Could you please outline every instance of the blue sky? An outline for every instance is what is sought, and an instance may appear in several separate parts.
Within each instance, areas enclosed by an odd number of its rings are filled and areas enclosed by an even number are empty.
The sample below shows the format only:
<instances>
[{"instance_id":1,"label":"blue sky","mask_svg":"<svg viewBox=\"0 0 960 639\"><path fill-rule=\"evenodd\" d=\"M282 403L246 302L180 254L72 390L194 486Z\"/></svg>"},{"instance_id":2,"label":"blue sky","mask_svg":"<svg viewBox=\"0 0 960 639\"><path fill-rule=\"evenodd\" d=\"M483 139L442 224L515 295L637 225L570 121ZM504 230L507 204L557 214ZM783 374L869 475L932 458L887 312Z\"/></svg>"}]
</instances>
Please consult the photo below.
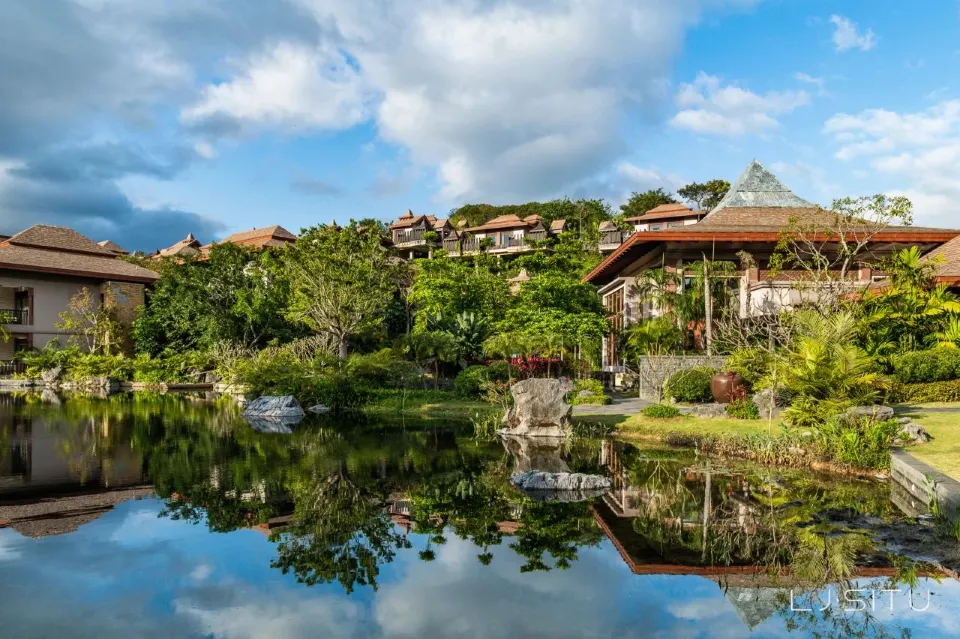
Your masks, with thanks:
<instances>
[{"instance_id":1,"label":"blue sky","mask_svg":"<svg viewBox=\"0 0 960 639\"><path fill-rule=\"evenodd\" d=\"M609 540L594 548L583 548L569 570L520 573L524 559L509 549L509 540L492 549L494 560L488 567L477 562L478 547L449 534L447 544L435 546L436 560L427 564L418 558L426 537L412 535L413 549L399 552L393 563L382 566L377 592L361 587L349 598L336 583L306 587L269 566L275 547L263 534L249 530L213 535L203 526L158 517L160 501L129 501L69 534L29 540L10 529L0 529L0 607L4 612L0 633L5 636L140 637L441 637L448 636L653 637L692 639L699 637L792 637L779 614L765 620L751 633L717 583L699 576L636 576L631 573ZM928 610L912 612L906 593L896 595L892 614L887 594L879 599L874 617L897 637L895 625L910 628L916 637L957 636L960 584L954 580L923 580L918 591L934 593ZM917 608L926 607L925 593L914 600ZM860 581L859 588L880 588L877 583Z\"/></svg>"},{"instance_id":2,"label":"blue sky","mask_svg":"<svg viewBox=\"0 0 960 639\"><path fill-rule=\"evenodd\" d=\"M407 209L441 215L466 202L510 203L564 196L603 197L616 206L633 190L677 187L691 180L734 179L751 158L757 158L802 196L825 205L837 197L883 192L909 195L921 224L955 226L960 150L960 3L954 0L907 3L897 0L830 2L819 0L275 0L145 2L138 0L47 0L41 3L2 3L0 14L0 232L12 232L38 221L72 226L98 240L111 238L132 249L153 250L193 232L205 241L251 227L279 223L294 231L316 223L364 217L391 219Z\"/></svg>"}]
</instances>

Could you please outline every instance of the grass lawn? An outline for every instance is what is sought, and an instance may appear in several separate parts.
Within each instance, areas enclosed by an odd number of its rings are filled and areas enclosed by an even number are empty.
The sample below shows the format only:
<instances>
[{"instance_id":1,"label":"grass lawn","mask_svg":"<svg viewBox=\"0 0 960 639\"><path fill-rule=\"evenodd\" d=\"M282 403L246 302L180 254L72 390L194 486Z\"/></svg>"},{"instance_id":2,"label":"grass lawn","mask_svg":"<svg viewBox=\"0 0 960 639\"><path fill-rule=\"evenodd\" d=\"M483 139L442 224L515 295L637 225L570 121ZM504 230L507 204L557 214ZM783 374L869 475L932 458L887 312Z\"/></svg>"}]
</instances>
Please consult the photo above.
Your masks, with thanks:
<instances>
[{"instance_id":1,"label":"grass lawn","mask_svg":"<svg viewBox=\"0 0 960 639\"><path fill-rule=\"evenodd\" d=\"M910 446L909 453L930 464L951 477L960 480L960 403L930 403L932 404L902 405L896 407L897 413L911 417L931 434L933 439L929 443ZM923 412L930 408L955 408L958 412Z\"/></svg>"},{"instance_id":2,"label":"grass lawn","mask_svg":"<svg viewBox=\"0 0 960 639\"><path fill-rule=\"evenodd\" d=\"M711 435L715 436L726 435L761 434L768 433L768 422L764 420L741 420L729 418L702 418L690 416L681 416L676 418L662 419L650 418L637 414L626 418L618 424L619 433L625 436L661 436L673 432L688 434ZM773 423L772 431L775 435L780 429L778 421Z\"/></svg>"},{"instance_id":3,"label":"grass lawn","mask_svg":"<svg viewBox=\"0 0 960 639\"><path fill-rule=\"evenodd\" d=\"M405 398L395 391L383 391L376 393L371 403L365 408L365 412L380 415L394 415L398 414L457 419L468 419L479 413L483 414L495 409L491 404L479 401L465 400L450 392L429 390L425 391L416 390L407 392Z\"/></svg>"}]
</instances>

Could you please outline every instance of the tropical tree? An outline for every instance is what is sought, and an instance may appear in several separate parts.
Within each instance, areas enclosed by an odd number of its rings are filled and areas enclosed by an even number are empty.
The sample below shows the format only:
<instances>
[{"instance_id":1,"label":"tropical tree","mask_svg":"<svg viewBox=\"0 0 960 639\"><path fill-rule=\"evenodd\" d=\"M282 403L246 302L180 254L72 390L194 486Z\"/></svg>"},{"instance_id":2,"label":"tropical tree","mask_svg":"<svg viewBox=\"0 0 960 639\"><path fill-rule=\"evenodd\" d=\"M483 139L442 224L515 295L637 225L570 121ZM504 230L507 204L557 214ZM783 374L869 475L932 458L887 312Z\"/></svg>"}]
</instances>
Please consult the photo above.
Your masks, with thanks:
<instances>
[{"instance_id":1,"label":"tropical tree","mask_svg":"<svg viewBox=\"0 0 960 639\"><path fill-rule=\"evenodd\" d=\"M121 326L115 319L112 308L113 296L111 291L107 290L103 303L94 299L89 288L83 287L69 299L67 311L60 313L60 321L56 323L57 328L69 334L71 343L86 349L89 353L102 353L109 354L111 350L119 348Z\"/></svg>"},{"instance_id":2,"label":"tropical tree","mask_svg":"<svg viewBox=\"0 0 960 639\"><path fill-rule=\"evenodd\" d=\"M340 360L347 360L349 339L365 330L380 328L391 300L399 294L406 263L392 259L384 246L378 229L360 226L354 221L342 228L335 225L313 227L305 231L294 245L283 254L290 274L292 295L289 316L304 323L316 332L328 335L335 344Z\"/></svg>"},{"instance_id":3,"label":"tropical tree","mask_svg":"<svg viewBox=\"0 0 960 639\"><path fill-rule=\"evenodd\" d=\"M440 366L441 362L452 362L457 361L459 353L459 346L455 337L448 331L416 331L407 336L406 340L412 355L420 367L432 366L434 371L434 389L439 388Z\"/></svg>"},{"instance_id":4,"label":"tropical tree","mask_svg":"<svg viewBox=\"0 0 960 639\"><path fill-rule=\"evenodd\" d=\"M728 181L720 179L716 179L701 183L693 182L677 190L678 195L690 202L696 205L697 209L708 211L716 207L728 191L731 185Z\"/></svg>"},{"instance_id":5,"label":"tropical tree","mask_svg":"<svg viewBox=\"0 0 960 639\"><path fill-rule=\"evenodd\" d=\"M662 188L658 188L642 192L633 192L627 201L619 207L623 217L630 217L641 216L656 207L665 204L676 203L674 196Z\"/></svg>"}]
</instances>

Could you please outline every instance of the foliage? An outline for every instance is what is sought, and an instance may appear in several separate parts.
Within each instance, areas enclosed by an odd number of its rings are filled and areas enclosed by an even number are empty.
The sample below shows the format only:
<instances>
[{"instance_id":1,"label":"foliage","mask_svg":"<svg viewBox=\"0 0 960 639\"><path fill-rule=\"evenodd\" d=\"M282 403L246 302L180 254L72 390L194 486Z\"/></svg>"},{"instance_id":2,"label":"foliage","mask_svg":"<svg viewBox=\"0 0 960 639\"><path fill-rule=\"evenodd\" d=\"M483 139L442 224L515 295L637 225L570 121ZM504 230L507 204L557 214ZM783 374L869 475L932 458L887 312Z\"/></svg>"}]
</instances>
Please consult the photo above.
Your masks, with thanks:
<instances>
[{"instance_id":1,"label":"foliage","mask_svg":"<svg viewBox=\"0 0 960 639\"><path fill-rule=\"evenodd\" d=\"M301 331L286 318L289 295L289 277L278 255L283 249L256 250L228 243L214 244L204 258L188 257L166 258L160 261L151 261L147 266L159 271L160 277L148 290L147 303L133 325L132 334L137 352L157 356L194 350L208 350L218 343L229 343L245 348L260 348L275 340L287 341L301 335Z\"/></svg>"},{"instance_id":2,"label":"foliage","mask_svg":"<svg viewBox=\"0 0 960 639\"><path fill-rule=\"evenodd\" d=\"M206 353L191 351L187 353L165 357L154 358L144 353L133 359L133 381L140 382L167 383L171 382L184 383L194 383L203 381L200 374L213 369L213 361Z\"/></svg>"},{"instance_id":3,"label":"foliage","mask_svg":"<svg viewBox=\"0 0 960 639\"><path fill-rule=\"evenodd\" d=\"M468 367L459 373L454 381L454 390L462 398L480 398L485 392L485 382L492 381L505 383L509 381L510 377L506 367L506 362L496 362L490 365L476 365Z\"/></svg>"},{"instance_id":4,"label":"foliage","mask_svg":"<svg viewBox=\"0 0 960 639\"><path fill-rule=\"evenodd\" d=\"M464 260L448 259L420 260L415 267L415 275L407 297L408 303L412 305L416 329L431 329L431 323L437 318L452 318L465 314L472 314L474 320L488 325L501 320L509 304L510 296L509 286L505 279L498 274L496 262L481 255L472 265Z\"/></svg>"},{"instance_id":5,"label":"foliage","mask_svg":"<svg viewBox=\"0 0 960 639\"><path fill-rule=\"evenodd\" d=\"M305 324L318 333L328 335L336 345L336 351L342 361L347 357L349 339L366 330L379 329L382 325L390 302L399 291L406 276L406 263L391 259L378 230L352 221L348 226L342 228L335 225L313 227L303 232L295 244L284 251L284 261L290 273L292 293L289 316Z\"/></svg>"},{"instance_id":6,"label":"foliage","mask_svg":"<svg viewBox=\"0 0 960 639\"><path fill-rule=\"evenodd\" d=\"M605 405L610 404L613 400L607 395L602 381L590 378L583 378L575 380L573 389L570 394L570 405ZM579 394L585 391L592 394L583 396Z\"/></svg>"},{"instance_id":7,"label":"foliage","mask_svg":"<svg viewBox=\"0 0 960 639\"><path fill-rule=\"evenodd\" d=\"M813 398L809 396L801 395L794 398L790 406L782 412L782 417L785 423L797 429L809 430L816 429L822 424L834 418L849 408L853 402L840 398L830 400Z\"/></svg>"},{"instance_id":8,"label":"foliage","mask_svg":"<svg viewBox=\"0 0 960 639\"><path fill-rule=\"evenodd\" d=\"M60 366L65 369L69 367L70 362L81 354L80 348L73 346L63 347L56 339L48 342L42 349L22 351L16 354L17 359L25 365L27 377L38 378L46 370Z\"/></svg>"},{"instance_id":9,"label":"foliage","mask_svg":"<svg viewBox=\"0 0 960 639\"><path fill-rule=\"evenodd\" d=\"M664 204L669 204L677 202L670 192L664 191L661 187L643 192L633 192L626 202L619 207L623 217L635 217L643 215L652 209Z\"/></svg>"},{"instance_id":10,"label":"foliage","mask_svg":"<svg viewBox=\"0 0 960 639\"><path fill-rule=\"evenodd\" d=\"M479 440L492 441L497 438L497 431L503 427L502 415L494 414L488 414L482 415L478 414L471 417L471 425L473 430L474 438Z\"/></svg>"},{"instance_id":11,"label":"foliage","mask_svg":"<svg viewBox=\"0 0 960 639\"><path fill-rule=\"evenodd\" d=\"M69 341L72 345L83 347L87 352L108 354L118 350L121 344L121 326L115 319L113 309L115 298L111 288L105 289L102 301L95 300L88 287L83 287L69 299L67 310L60 313L60 321L55 324L58 329L70 335Z\"/></svg>"},{"instance_id":12,"label":"foliage","mask_svg":"<svg viewBox=\"0 0 960 639\"><path fill-rule=\"evenodd\" d=\"M952 381L912 384L893 383L887 390L886 401L893 403L960 402L960 379Z\"/></svg>"},{"instance_id":13,"label":"foliage","mask_svg":"<svg viewBox=\"0 0 960 639\"><path fill-rule=\"evenodd\" d=\"M457 358L462 369L471 363L482 359L484 340L488 337L490 330L489 324L486 319L471 311L465 311L449 318L440 313L433 317L428 319L428 324L431 330L439 330L450 334L454 339L456 346Z\"/></svg>"},{"instance_id":14,"label":"foliage","mask_svg":"<svg viewBox=\"0 0 960 639\"><path fill-rule=\"evenodd\" d=\"M820 424L815 430L817 441L825 455L829 458L840 463L862 468L883 469L889 468L891 447L901 441L902 426L895 419L884 421L867 419L851 420L844 417L835 416Z\"/></svg>"},{"instance_id":15,"label":"foliage","mask_svg":"<svg viewBox=\"0 0 960 639\"><path fill-rule=\"evenodd\" d=\"M689 403L699 403L710 402L713 398L710 386L711 377L717 373L714 369L696 367L684 370L671 375L666 384L667 394L677 401Z\"/></svg>"},{"instance_id":16,"label":"foliage","mask_svg":"<svg viewBox=\"0 0 960 639\"><path fill-rule=\"evenodd\" d=\"M633 323L623 333L623 344L629 358L634 360L647 355L653 350L659 352L670 352L682 345L683 333L669 317L659 317L644 321Z\"/></svg>"},{"instance_id":17,"label":"foliage","mask_svg":"<svg viewBox=\"0 0 960 639\"><path fill-rule=\"evenodd\" d=\"M960 379L960 349L948 348L936 348L932 350L909 352L894 358L893 363L894 378L903 384L939 382Z\"/></svg>"},{"instance_id":18,"label":"foliage","mask_svg":"<svg viewBox=\"0 0 960 639\"><path fill-rule=\"evenodd\" d=\"M678 195L688 201L695 204L698 209L708 211L716 207L729 190L731 185L728 181L720 179L716 179L701 183L693 182L677 190Z\"/></svg>"},{"instance_id":19,"label":"foliage","mask_svg":"<svg viewBox=\"0 0 960 639\"><path fill-rule=\"evenodd\" d=\"M440 368L441 362L453 362L457 360L458 354L458 345L456 339L451 333L444 331L432 331L425 330L413 332L406 337L405 341L410 353L420 367L433 366L434 371L434 389L439 388Z\"/></svg>"},{"instance_id":20,"label":"foliage","mask_svg":"<svg viewBox=\"0 0 960 639\"><path fill-rule=\"evenodd\" d=\"M760 418L760 413L759 408L753 400L748 398L743 398L735 400L727 405L726 409L727 415L736 419L749 420L755 420Z\"/></svg>"},{"instance_id":21,"label":"foliage","mask_svg":"<svg viewBox=\"0 0 960 639\"><path fill-rule=\"evenodd\" d=\"M679 417L681 413L677 407L667 404L653 404L642 409L641 414L646 417L650 418L665 419Z\"/></svg>"},{"instance_id":22,"label":"foliage","mask_svg":"<svg viewBox=\"0 0 960 639\"><path fill-rule=\"evenodd\" d=\"M749 387L753 386L768 374L771 361L770 353L766 350L758 348L737 348L729 354L725 365L726 369L738 373Z\"/></svg>"},{"instance_id":23,"label":"foliage","mask_svg":"<svg viewBox=\"0 0 960 639\"><path fill-rule=\"evenodd\" d=\"M450 222L456 226L460 220L466 220L469 227L478 226L500 215L514 214L521 218L536 214L541 216L545 224L549 225L552 221L562 219L567 221L568 230L586 245L591 243L595 245L597 240L597 228L600 222L611 219L610 207L602 200L579 199L574 201L567 199L560 199L542 203L534 202L518 205L509 205L497 206L485 204L473 204L465 205L451 211L449 216Z\"/></svg>"}]
</instances>

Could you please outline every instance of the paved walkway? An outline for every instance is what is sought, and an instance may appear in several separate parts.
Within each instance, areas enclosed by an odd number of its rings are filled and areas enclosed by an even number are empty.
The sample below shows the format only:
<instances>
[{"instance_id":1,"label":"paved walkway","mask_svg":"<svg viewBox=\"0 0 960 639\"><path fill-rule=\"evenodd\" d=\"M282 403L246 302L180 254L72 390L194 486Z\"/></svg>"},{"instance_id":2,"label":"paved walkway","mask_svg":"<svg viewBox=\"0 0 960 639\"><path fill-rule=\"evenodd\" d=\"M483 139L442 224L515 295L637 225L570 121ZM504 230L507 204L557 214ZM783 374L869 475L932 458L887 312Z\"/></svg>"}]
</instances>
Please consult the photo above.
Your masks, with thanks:
<instances>
[{"instance_id":1,"label":"paved walkway","mask_svg":"<svg viewBox=\"0 0 960 639\"><path fill-rule=\"evenodd\" d=\"M582 405L573 407L573 416L579 416L602 415L633 415L638 413L644 408L654 402L634 397L632 398L615 398L611 404L605 405Z\"/></svg>"}]
</instances>

